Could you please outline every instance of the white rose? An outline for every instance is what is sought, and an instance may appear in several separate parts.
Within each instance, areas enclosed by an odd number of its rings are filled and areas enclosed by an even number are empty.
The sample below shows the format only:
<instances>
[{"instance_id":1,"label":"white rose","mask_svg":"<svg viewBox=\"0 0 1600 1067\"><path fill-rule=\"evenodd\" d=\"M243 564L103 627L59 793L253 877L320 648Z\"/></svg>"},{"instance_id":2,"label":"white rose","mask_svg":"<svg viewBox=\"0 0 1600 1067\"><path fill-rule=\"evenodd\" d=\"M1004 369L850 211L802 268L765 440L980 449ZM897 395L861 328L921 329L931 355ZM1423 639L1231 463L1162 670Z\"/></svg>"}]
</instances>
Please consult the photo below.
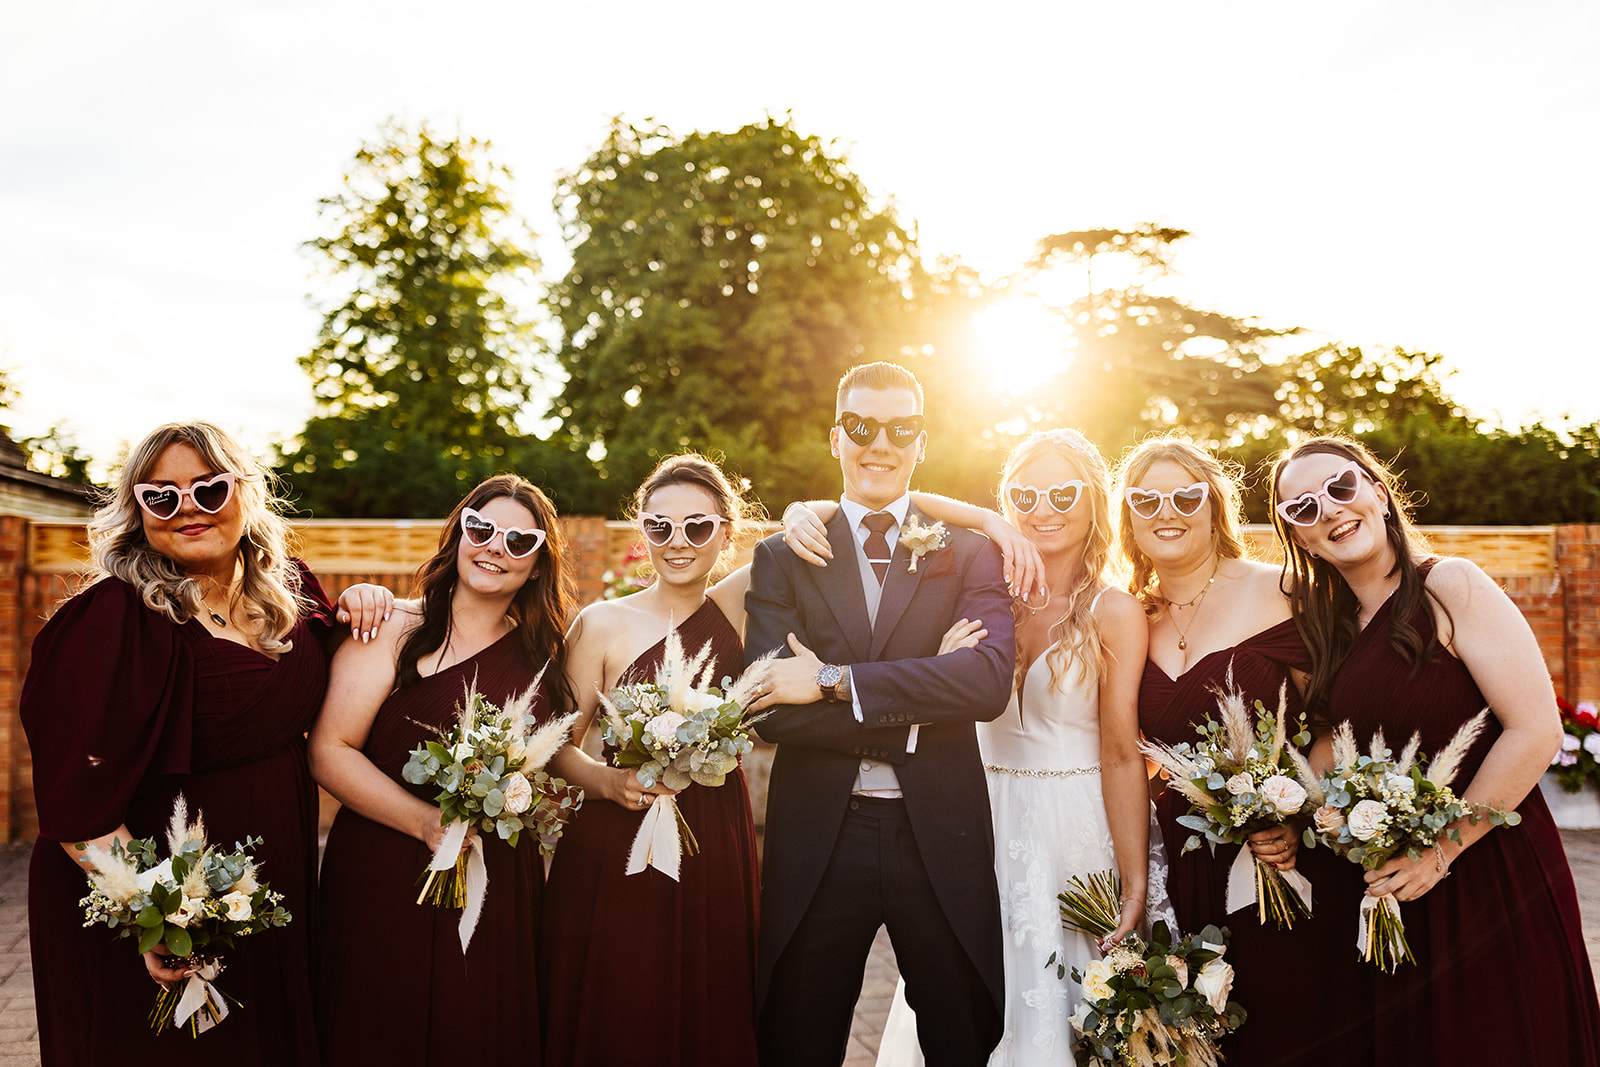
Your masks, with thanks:
<instances>
[{"instance_id":1,"label":"white rose","mask_svg":"<svg viewBox=\"0 0 1600 1067\"><path fill-rule=\"evenodd\" d=\"M1347 819L1352 836L1363 841L1370 841L1381 833L1388 821L1388 811L1382 803L1375 800L1368 799L1358 802L1351 810Z\"/></svg>"},{"instance_id":2,"label":"white rose","mask_svg":"<svg viewBox=\"0 0 1600 1067\"><path fill-rule=\"evenodd\" d=\"M1225 960L1219 957L1206 964L1195 979L1194 988L1204 996L1215 1012L1225 1011L1234 978L1233 969Z\"/></svg>"},{"instance_id":3,"label":"white rose","mask_svg":"<svg viewBox=\"0 0 1600 1067\"><path fill-rule=\"evenodd\" d=\"M1583 748L1592 756L1600 759L1600 733L1595 733L1587 736L1583 742Z\"/></svg>"},{"instance_id":4,"label":"white rose","mask_svg":"<svg viewBox=\"0 0 1600 1067\"><path fill-rule=\"evenodd\" d=\"M689 709L692 713L714 711L722 706L725 701L706 692L700 691L691 691L686 701Z\"/></svg>"},{"instance_id":5,"label":"white rose","mask_svg":"<svg viewBox=\"0 0 1600 1067\"><path fill-rule=\"evenodd\" d=\"M464 741L455 745L451 752L453 759L459 762L465 762L471 759L474 754L473 746L469 743Z\"/></svg>"},{"instance_id":6,"label":"white rose","mask_svg":"<svg viewBox=\"0 0 1600 1067\"><path fill-rule=\"evenodd\" d=\"M1087 1000L1080 1000L1078 1004L1070 1018L1070 1022L1073 1028L1080 1033L1084 1032L1088 1013L1093 1010Z\"/></svg>"},{"instance_id":7,"label":"white rose","mask_svg":"<svg viewBox=\"0 0 1600 1067\"><path fill-rule=\"evenodd\" d=\"M162 861L158 865L139 874L136 878L136 883L140 892L149 893L158 881L163 885L169 888L175 888L176 884L171 867L171 858Z\"/></svg>"},{"instance_id":8,"label":"white rose","mask_svg":"<svg viewBox=\"0 0 1600 1067\"><path fill-rule=\"evenodd\" d=\"M514 772L508 779L503 788L505 810L513 814L523 814L531 806L533 798L533 788L529 780L519 772Z\"/></svg>"},{"instance_id":9,"label":"white rose","mask_svg":"<svg viewBox=\"0 0 1600 1067\"><path fill-rule=\"evenodd\" d=\"M1248 773L1238 773L1227 780L1226 787L1229 793L1235 796L1241 796L1256 791L1253 780Z\"/></svg>"},{"instance_id":10,"label":"white rose","mask_svg":"<svg viewBox=\"0 0 1600 1067\"><path fill-rule=\"evenodd\" d=\"M686 721L683 716L669 710L658 715L646 722L645 731L657 747L670 748L677 745L676 730Z\"/></svg>"},{"instance_id":11,"label":"white rose","mask_svg":"<svg viewBox=\"0 0 1600 1067\"><path fill-rule=\"evenodd\" d=\"M1564 734L1562 741L1562 749L1569 752L1575 752L1579 750L1581 746L1579 739L1570 734Z\"/></svg>"},{"instance_id":12,"label":"white rose","mask_svg":"<svg viewBox=\"0 0 1600 1067\"><path fill-rule=\"evenodd\" d=\"M1317 832L1325 834L1333 834L1345 825L1345 817L1339 808L1331 805L1322 805L1312 815L1313 825Z\"/></svg>"},{"instance_id":13,"label":"white rose","mask_svg":"<svg viewBox=\"0 0 1600 1067\"><path fill-rule=\"evenodd\" d=\"M1115 975L1112 965L1103 958L1090 962L1085 968L1082 984L1085 996L1091 1000L1103 1000L1114 995L1108 981Z\"/></svg>"},{"instance_id":14,"label":"white rose","mask_svg":"<svg viewBox=\"0 0 1600 1067\"><path fill-rule=\"evenodd\" d=\"M236 890L221 897L220 901L225 906L227 919L231 921L244 921L251 918L252 912L250 896L242 892Z\"/></svg>"},{"instance_id":15,"label":"white rose","mask_svg":"<svg viewBox=\"0 0 1600 1067\"><path fill-rule=\"evenodd\" d=\"M1286 816L1296 814L1307 800L1307 790L1299 783L1286 775L1272 775L1264 781L1261 788L1261 795L1278 814Z\"/></svg>"},{"instance_id":16,"label":"white rose","mask_svg":"<svg viewBox=\"0 0 1600 1067\"><path fill-rule=\"evenodd\" d=\"M1387 793L1411 796L1415 795L1415 783L1410 777L1389 773L1384 776L1383 783L1383 788Z\"/></svg>"},{"instance_id":17,"label":"white rose","mask_svg":"<svg viewBox=\"0 0 1600 1067\"><path fill-rule=\"evenodd\" d=\"M195 898L185 898L176 911L167 917L167 921L180 926L186 926L194 919L200 916L203 906L201 901Z\"/></svg>"},{"instance_id":18,"label":"white rose","mask_svg":"<svg viewBox=\"0 0 1600 1067\"><path fill-rule=\"evenodd\" d=\"M1183 986L1188 986L1189 976L1186 960L1175 955L1168 955L1165 962L1177 972L1176 980Z\"/></svg>"}]
</instances>

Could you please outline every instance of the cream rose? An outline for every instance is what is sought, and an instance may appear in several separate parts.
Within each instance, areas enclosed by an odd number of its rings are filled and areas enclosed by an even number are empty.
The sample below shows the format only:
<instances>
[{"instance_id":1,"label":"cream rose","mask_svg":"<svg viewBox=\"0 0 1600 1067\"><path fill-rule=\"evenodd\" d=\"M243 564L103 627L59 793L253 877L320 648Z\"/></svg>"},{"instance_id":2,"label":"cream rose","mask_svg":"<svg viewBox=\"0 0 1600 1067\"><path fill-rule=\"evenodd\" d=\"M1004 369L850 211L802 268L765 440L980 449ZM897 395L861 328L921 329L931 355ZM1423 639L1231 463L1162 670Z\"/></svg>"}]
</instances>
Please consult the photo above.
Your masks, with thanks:
<instances>
[{"instance_id":1,"label":"cream rose","mask_svg":"<svg viewBox=\"0 0 1600 1067\"><path fill-rule=\"evenodd\" d=\"M644 730L657 747L666 748L677 747L676 730L686 721L684 716L669 710L658 715L648 721Z\"/></svg>"},{"instance_id":2,"label":"cream rose","mask_svg":"<svg viewBox=\"0 0 1600 1067\"><path fill-rule=\"evenodd\" d=\"M1085 967L1082 985L1086 998L1093 1000L1107 999L1113 995L1109 982L1115 973L1112 966L1106 959L1093 960Z\"/></svg>"},{"instance_id":3,"label":"cream rose","mask_svg":"<svg viewBox=\"0 0 1600 1067\"><path fill-rule=\"evenodd\" d=\"M473 746L469 743L464 741L451 748L451 754L454 760L458 762L464 762L472 758L474 754Z\"/></svg>"},{"instance_id":4,"label":"cream rose","mask_svg":"<svg viewBox=\"0 0 1600 1067\"><path fill-rule=\"evenodd\" d=\"M1229 793L1235 796L1240 796L1255 792L1256 788L1252 778L1248 773L1238 773L1227 780L1226 787Z\"/></svg>"},{"instance_id":5,"label":"cream rose","mask_svg":"<svg viewBox=\"0 0 1600 1067\"><path fill-rule=\"evenodd\" d=\"M167 921L177 925L186 927L191 921L200 916L204 906L201 901L195 898L185 898L175 912L167 917Z\"/></svg>"},{"instance_id":6,"label":"cream rose","mask_svg":"<svg viewBox=\"0 0 1600 1067\"><path fill-rule=\"evenodd\" d=\"M513 814L521 814L527 811L533 801L533 788L529 780L519 772L514 772L509 777L503 788L505 810Z\"/></svg>"},{"instance_id":7,"label":"cream rose","mask_svg":"<svg viewBox=\"0 0 1600 1067\"><path fill-rule=\"evenodd\" d=\"M1234 978L1233 968L1220 957L1206 964L1197 976L1194 985L1195 989L1204 996L1215 1012L1225 1011Z\"/></svg>"},{"instance_id":8,"label":"cream rose","mask_svg":"<svg viewBox=\"0 0 1600 1067\"><path fill-rule=\"evenodd\" d=\"M252 914L250 895L235 890L219 898L226 910L225 917L231 921L241 921L248 920Z\"/></svg>"},{"instance_id":9,"label":"cream rose","mask_svg":"<svg viewBox=\"0 0 1600 1067\"><path fill-rule=\"evenodd\" d=\"M1414 796L1416 791L1415 782L1407 775L1401 775L1390 773L1385 775L1383 783L1384 790L1391 794Z\"/></svg>"},{"instance_id":10,"label":"cream rose","mask_svg":"<svg viewBox=\"0 0 1600 1067\"><path fill-rule=\"evenodd\" d=\"M1383 804L1375 800L1368 799L1358 802L1351 810L1347 819L1352 836L1363 841L1370 841L1381 833L1388 821L1388 812Z\"/></svg>"},{"instance_id":11,"label":"cream rose","mask_svg":"<svg viewBox=\"0 0 1600 1067\"><path fill-rule=\"evenodd\" d=\"M1268 777L1262 784L1261 794L1278 814L1286 816L1296 814L1307 800L1307 793L1304 787L1292 778L1281 774Z\"/></svg>"},{"instance_id":12,"label":"cream rose","mask_svg":"<svg viewBox=\"0 0 1600 1067\"><path fill-rule=\"evenodd\" d=\"M1167 964L1177 972L1177 980L1181 986L1188 986L1189 976L1186 960L1176 955L1168 955L1166 959Z\"/></svg>"},{"instance_id":13,"label":"cream rose","mask_svg":"<svg viewBox=\"0 0 1600 1067\"><path fill-rule=\"evenodd\" d=\"M1312 816L1313 826L1319 833L1330 834L1334 833L1345 825L1345 817L1340 809L1332 805L1324 805L1316 809Z\"/></svg>"},{"instance_id":14,"label":"cream rose","mask_svg":"<svg viewBox=\"0 0 1600 1067\"><path fill-rule=\"evenodd\" d=\"M1080 1033L1084 1032L1087 1017L1092 1008L1087 1000L1080 1000L1069 1020L1074 1030Z\"/></svg>"},{"instance_id":15,"label":"cream rose","mask_svg":"<svg viewBox=\"0 0 1600 1067\"><path fill-rule=\"evenodd\" d=\"M167 888L176 888L176 883L169 858L136 876L136 885L141 892L149 893L158 881Z\"/></svg>"}]
</instances>

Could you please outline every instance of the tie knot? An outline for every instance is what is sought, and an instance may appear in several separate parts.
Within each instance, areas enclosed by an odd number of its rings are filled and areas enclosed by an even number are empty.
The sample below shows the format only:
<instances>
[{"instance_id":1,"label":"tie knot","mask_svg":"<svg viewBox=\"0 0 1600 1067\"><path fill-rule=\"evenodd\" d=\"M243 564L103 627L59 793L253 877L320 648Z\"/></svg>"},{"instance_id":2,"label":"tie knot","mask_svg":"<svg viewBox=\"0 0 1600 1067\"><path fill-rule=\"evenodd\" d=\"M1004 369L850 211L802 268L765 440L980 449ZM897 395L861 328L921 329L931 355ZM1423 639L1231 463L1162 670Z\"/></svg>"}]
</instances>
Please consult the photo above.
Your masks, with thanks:
<instances>
[{"instance_id":1,"label":"tie knot","mask_svg":"<svg viewBox=\"0 0 1600 1067\"><path fill-rule=\"evenodd\" d=\"M896 520L892 514L885 512L873 512L865 516L862 521L862 525L874 534L884 535L896 524Z\"/></svg>"}]
</instances>

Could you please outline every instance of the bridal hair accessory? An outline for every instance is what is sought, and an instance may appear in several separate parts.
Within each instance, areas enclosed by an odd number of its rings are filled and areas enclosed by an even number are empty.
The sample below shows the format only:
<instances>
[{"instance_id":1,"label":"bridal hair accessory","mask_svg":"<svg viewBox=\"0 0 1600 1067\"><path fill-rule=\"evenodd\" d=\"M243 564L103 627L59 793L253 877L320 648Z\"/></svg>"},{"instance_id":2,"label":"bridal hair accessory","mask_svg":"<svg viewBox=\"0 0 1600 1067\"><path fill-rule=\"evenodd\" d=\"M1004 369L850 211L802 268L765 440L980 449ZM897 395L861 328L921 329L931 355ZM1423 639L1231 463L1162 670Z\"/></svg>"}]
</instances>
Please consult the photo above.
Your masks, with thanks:
<instances>
[{"instance_id":1,"label":"bridal hair accessory","mask_svg":"<svg viewBox=\"0 0 1600 1067\"><path fill-rule=\"evenodd\" d=\"M1043 431L1038 434L1045 439L1074 451L1099 459L1100 455L1098 450L1083 433L1073 428L1057 428Z\"/></svg>"}]
</instances>

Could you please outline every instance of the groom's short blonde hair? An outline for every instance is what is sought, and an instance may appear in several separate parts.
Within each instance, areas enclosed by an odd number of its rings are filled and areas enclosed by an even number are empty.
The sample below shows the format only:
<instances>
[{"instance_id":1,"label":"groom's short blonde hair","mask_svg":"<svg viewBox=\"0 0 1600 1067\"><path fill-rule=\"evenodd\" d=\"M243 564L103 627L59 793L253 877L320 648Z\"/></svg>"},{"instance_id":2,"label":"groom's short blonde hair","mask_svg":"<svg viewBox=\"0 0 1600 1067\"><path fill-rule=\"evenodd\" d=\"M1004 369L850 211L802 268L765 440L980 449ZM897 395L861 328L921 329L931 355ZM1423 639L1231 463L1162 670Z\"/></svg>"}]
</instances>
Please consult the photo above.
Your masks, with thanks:
<instances>
[{"instance_id":1,"label":"groom's short blonde hair","mask_svg":"<svg viewBox=\"0 0 1600 1067\"><path fill-rule=\"evenodd\" d=\"M855 366L846 371L839 381L836 397L836 416L843 413L845 398L850 390L858 388L879 390L896 389L905 389L914 394L918 413L922 412L924 401L922 387L914 375L902 366L888 362L875 362Z\"/></svg>"}]
</instances>

